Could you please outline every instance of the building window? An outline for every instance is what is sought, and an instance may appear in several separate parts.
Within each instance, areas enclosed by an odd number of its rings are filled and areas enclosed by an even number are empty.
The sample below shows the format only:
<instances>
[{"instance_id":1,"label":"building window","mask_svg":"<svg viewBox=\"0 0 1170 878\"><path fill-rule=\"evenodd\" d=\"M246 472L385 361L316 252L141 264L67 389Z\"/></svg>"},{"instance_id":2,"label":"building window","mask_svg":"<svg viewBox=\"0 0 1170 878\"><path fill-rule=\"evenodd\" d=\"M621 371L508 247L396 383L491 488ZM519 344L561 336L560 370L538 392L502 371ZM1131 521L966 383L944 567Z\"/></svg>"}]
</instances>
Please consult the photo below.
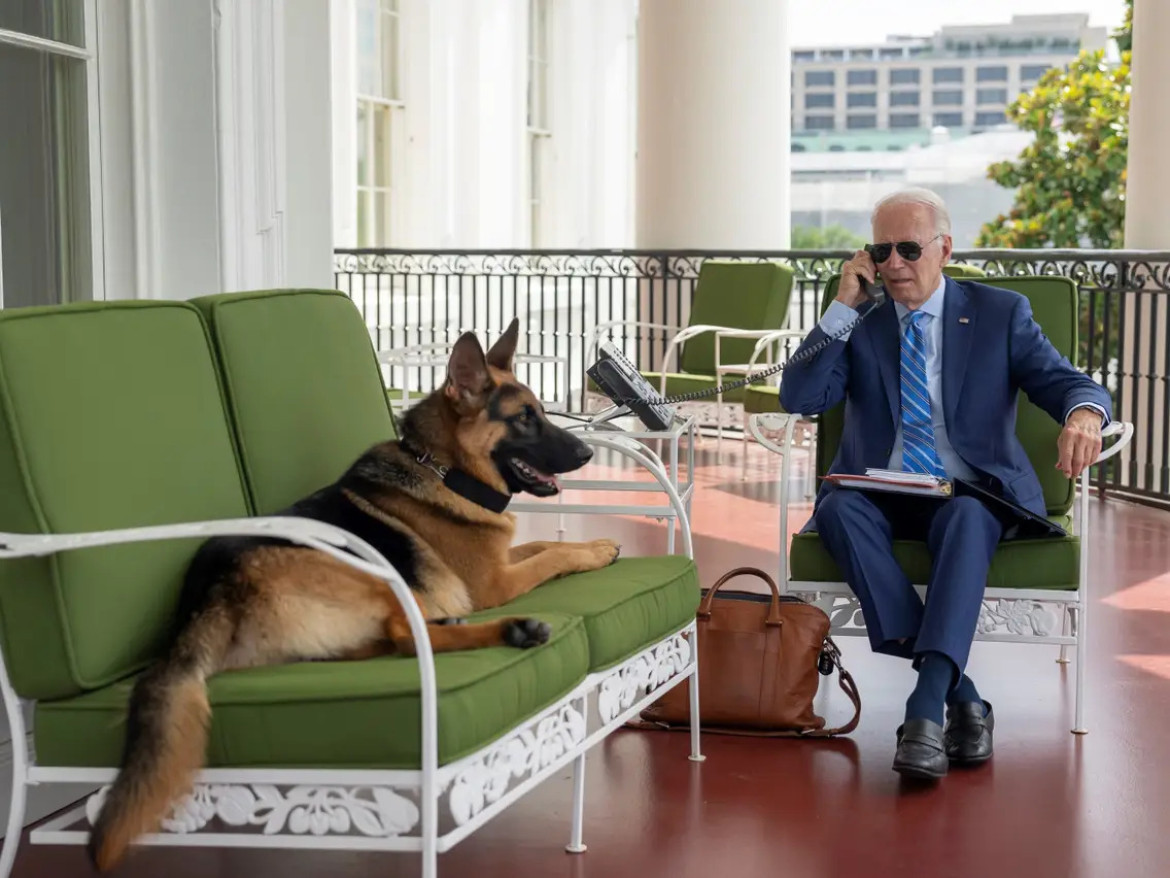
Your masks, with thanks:
<instances>
[{"instance_id":1,"label":"building window","mask_svg":"<svg viewBox=\"0 0 1170 878\"><path fill-rule=\"evenodd\" d=\"M851 70L847 72L847 85L852 86L856 85L867 86L875 86L877 82L877 70Z\"/></svg>"},{"instance_id":2,"label":"building window","mask_svg":"<svg viewBox=\"0 0 1170 878\"><path fill-rule=\"evenodd\" d=\"M987 67L979 67L976 71L976 78L978 82L1006 82L1008 78L1008 70L1006 66L989 66Z\"/></svg>"},{"instance_id":3,"label":"building window","mask_svg":"<svg viewBox=\"0 0 1170 878\"><path fill-rule=\"evenodd\" d=\"M804 101L806 109L814 109L835 108L835 93L829 93L809 93L805 94Z\"/></svg>"},{"instance_id":4,"label":"building window","mask_svg":"<svg viewBox=\"0 0 1170 878\"><path fill-rule=\"evenodd\" d=\"M962 67L951 67L943 68L935 68L932 72L932 82L936 84L945 83L962 83L964 79L964 72Z\"/></svg>"},{"instance_id":5,"label":"building window","mask_svg":"<svg viewBox=\"0 0 1170 878\"><path fill-rule=\"evenodd\" d=\"M548 106L550 37L550 0L529 0L527 128L529 156L529 202L530 246L537 249L542 245L546 234L547 216L546 197L549 156L551 149L551 125Z\"/></svg>"},{"instance_id":6,"label":"building window","mask_svg":"<svg viewBox=\"0 0 1170 878\"><path fill-rule=\"evenodd\" d=\"M977 91L977 103L981 105L988 104L1002 104L1007 102L1007 88L979 88Z\"/></svg>"},{"instance_id":7,"label":"building window","mask_svg":"<svg viewBox=\"0 0 1170 878\"><path fill-rule=\"evenodd\" d=\"M96 74L95 47L87 44L84 13L94 7L77 2L47 5L0 2L0 104L5 133L0 139L0 306L6 308L59 304L102 297L100 272L95 271L95 261L101 254L100 225L92 220L100 216L100 169L96 163L96 107L89 102L89 83Z\"/></svg>"},{"instance_id":8,"label":"building window","mask_svg":"<svg viewBox=\"0 0 1170 878\"><path fill-rule=\"evenodd\" d=\"M934 126L942 126L950 128L962 126L962 113L943 112L941 113L935 113L933 119Z\"/></svg>"},{"instance_id":9,"label":"building window","mask_svg":"<svg viewBox=\"0 0 1170 878\"><path fill-rule=\"evenodd\" d=\"M889 127L893 129L898 128L904 129L911 128L919 128L921 123L921 118L919 114L915 113L891 113L889 119Z\"/></svg>"},{"instance_id":10,"label":"building window","mask_svg":"<svg viewBox=\"0 0 1170 878\"><path fill-rule=\"evenodd\" d=\"M835 71L806 71L804 75L805 87L835 86Z\"/></svg>"},{"instance_id":11,"label":"building window","mask_svg":"<svg viewBox=\"0 0 1170 878\"><path fill-rule=\"evenodd\" d=\"M895 47L893 48L882 48L879 52L879 58L882 60L897 60L905 57L904 49L900 47Z\"/></svg>"},{"instance_id":12,"label":"building window","mask_svg":"<svg viewBox=\"0 0 1170 878\"><path fill-rule=\"evenodd\" d=\"M1022 65L1020 69L1020 79L1024 82L1030 82L1038 80L1052 67L1049 65Z\"/></svg>"},{"instance_id":13,"label":"building window","mask_svg":"<svg viewBox=\"0 0 1170 878\"><path fill-rule=\"evenodd\" d=\"M805 63L815 61L815 51L802 50L800 51L794 51L792 57L793 62L798 63Z\"/></svg>"},{"instance_id":14,"label":"building window","mask_svg":"<svg viewBox=\"0 0 1170 878\"><path fill-rule=\"evenodd\" d=\"M963 103L963 92L960 90L935 90L933 93L933 103L937 106L961 106Z\"/></svg>"},{"instance_id":15,"label":"building window","mask_svg":"<svg viewBox=\"0 0 1170 878\"><path fill-rule=\"evenodd\" d=\"M920 81L920 70L916 68L890 69L889 76L890 85L917 85Z\"/></svg>"},{"instance_id":16,"label":"building window","mask_svg":"<svg viewBox=\"0 0 1170 878\"><path fill-rule=\"evenodd\" d=\"M399 0L359 0L357 8L358 21L357 176L357 242L360 247L386 247L391 245L403 225L401 195L398 188L404 157L404 108L401 85L401 25Z\"/></svg>"},{"instance_id":17,"label":"building window","mask_svg":"<svg viewBox=\"0 0 1170 878\"><path fill-rule=\"evenodd\" d=\"M847 117L847 127L852 130L859 129L873 129L877 127L877 118L875 114L856 114Z\"/></svg>"},{"instance_id":18,"label":"building window","mask_svg":"<svg viewBox=\"0 0 1170 878\"><path fill-rule=\"evenodd\" d=\"M976 114L975 122L976 126L991 126L1005 123L1007 121L1005 113L1001 111L995 112L980 112Z\"/></svg>"},{"instance_id":19,"label":"building window","mask_svg":"<svg viewBox=\"0 0 1170 878\"><path fill-rule=\"evenodd\" d=\"M908 92L894 92L889 95L889 100L890 106L919 106L920 102L920 93L916 91Z\"/></svg>"},{"instance_id":20,"label":"building window","mask_svg":"<svg viewBox=\"0 0 1170 878\"><path fill-rule=\"evenodd\" d=\"M811 115L805 115L805 130L834 130L835 124L833 116Z\"/></svg>"},{"instance_id":21,"label":"building window","mask_svg":"<svg viewBox=\"0 0 1170 878\"><path fill-rule=\"evenodd\" d=\"M847 108L865 108L877 106L877 96L875 92L863 92L861 93L849 93L847 96Z\"/></svg>"}]
</instances>

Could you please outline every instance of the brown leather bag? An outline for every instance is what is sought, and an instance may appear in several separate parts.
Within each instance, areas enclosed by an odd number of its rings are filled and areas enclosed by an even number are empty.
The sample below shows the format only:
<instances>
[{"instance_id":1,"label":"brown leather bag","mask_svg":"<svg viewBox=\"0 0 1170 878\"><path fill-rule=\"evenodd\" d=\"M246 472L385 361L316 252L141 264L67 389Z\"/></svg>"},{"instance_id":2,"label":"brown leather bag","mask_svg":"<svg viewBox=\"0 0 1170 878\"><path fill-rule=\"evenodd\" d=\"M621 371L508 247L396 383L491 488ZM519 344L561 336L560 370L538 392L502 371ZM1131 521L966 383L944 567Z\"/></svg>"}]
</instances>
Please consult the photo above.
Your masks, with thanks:
<instances>
[{"instance_id":1,"label":"brown leather bag","mask_svg":"<svg viewBox=\"0 0 1170 878\"><path fill-rule=\"evenodd\" d=\"M704 596L697 613L699 664L700 719L702 731L773 736L828 737L852 732L858 722L862 705L853 680L840 664L840 652L829 634L830 620L823 610L794 596L781 596L772 578L758 568L742 567L726 572ZM641 713L642 722L631 723L638 728L686 729L690 722L688 684L679 684ZM812 702L818 690L820 675L829 675L834 667L838 670L840 686L854 705L854 716L845 726L825 729L825 720L815 713ZM770 586L771 596L745 593L719 593L720 588L731 578L744 574L761 578Z\"/></svg>"}]
</instances>

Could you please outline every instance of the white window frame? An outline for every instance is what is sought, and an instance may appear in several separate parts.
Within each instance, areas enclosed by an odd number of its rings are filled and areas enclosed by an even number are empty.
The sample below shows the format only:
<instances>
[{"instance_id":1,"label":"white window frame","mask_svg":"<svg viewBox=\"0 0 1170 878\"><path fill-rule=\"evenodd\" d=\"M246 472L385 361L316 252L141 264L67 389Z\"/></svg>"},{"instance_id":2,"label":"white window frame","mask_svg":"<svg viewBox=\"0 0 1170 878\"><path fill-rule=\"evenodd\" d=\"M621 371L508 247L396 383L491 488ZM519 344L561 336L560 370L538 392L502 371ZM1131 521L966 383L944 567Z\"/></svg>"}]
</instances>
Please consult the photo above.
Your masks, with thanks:
<instances>
[{"instance_id":1,"label":"white window frame","mask_svg":"<svg viewBox=\"0 0 1170 878\"><path fill-rule=\"evenodd\" d=\"M388 247L400 241L400 230L405 226L404 195L400 182L404 178L405 142L405 103L402 97L402 47L403 17L402 0L374 0L377 4L379 72L381 95L364 92L360 76L357 85L357 114L365 113L365 129L354 119L356 139L364 139L367 180L362 181L359 162L356 175L356 196L355 237L359 247ZM381 152L376 151L377 129L381 123L388 132ZM385 42L388 20L394 20L393 45L388 48ZM379 194L384 197L385 207L380 216L376 209ZM363 210L367 219L364 229L361 220ZM387 68L393 69L387 82ZM362 154L363 146L359 146L358 155ZM384 182L379 184L380 175Z\"/></svg>"},{"instance_id":2,"label":"white window frame","mask_svg":"<svg viewBox=\"0 0 1170 878\"><path fill-rule=\"evenodd\" d=\"M526 118L528 174L527 187L529 247L539 250L545 239L547 220L548 165L552 134L549 110L550 80L549 73L550 62L552 7L552 0L528 0L528 50Z\"/></svg>"},{"instance_id":3,"label":"white window frame","mask_svg":"<svg viewBox=\"0 0 1170 878\"><path fill-rule=\"evenodd\" d=\"M104 238L102 232L102 170L100 124L100 111L97 60L98 49L97 26L97 0L84 0L82 8L83 20L84 46L79 47L71 44L0 28L0 43L33 50L56 56L76 59L84 62L86 105L87 168L90 252L90 300L102 300L106 298L104 279ZM3 284L3 263L0 259L0 308L4 307ZM74 301L76 297L63 297L62 302ZM0 258L3 245L0 240Z\"/></svg>"}]
</instances>

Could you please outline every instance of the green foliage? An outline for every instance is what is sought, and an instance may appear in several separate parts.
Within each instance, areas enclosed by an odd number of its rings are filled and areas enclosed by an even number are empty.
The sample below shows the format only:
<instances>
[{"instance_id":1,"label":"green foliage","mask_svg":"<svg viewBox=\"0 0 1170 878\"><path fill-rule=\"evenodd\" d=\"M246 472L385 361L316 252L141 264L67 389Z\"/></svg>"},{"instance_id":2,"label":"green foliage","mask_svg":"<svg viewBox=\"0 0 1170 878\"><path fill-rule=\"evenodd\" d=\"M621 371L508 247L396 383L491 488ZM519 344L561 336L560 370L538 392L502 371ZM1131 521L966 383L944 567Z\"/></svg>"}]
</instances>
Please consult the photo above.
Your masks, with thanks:
<instances>
[{"instance_id":1,"label":"green foliage","mask_svg":"<svg viewBox=\"0 0 1170 878\"><path fill-rule=\"evenodd\" d=\"M791 232L791 248L798 250L831 249L838 250L842 249L853 250L859 249L866 243L866 239L853 233L840 224L834 224L823 228L810 226L795 226Z\"/></svg>"},{"instance_id":2,"label":"green foliage","mask_svg":"<svg viewBox=\"0 0 1170 878\"><path fill-rule=\"evenodd\" d=\"M1017 190L1011 211L984 225L976 239L976 247L1119 247L1123 244L1129 117L1132 4L1129 0L1124 26L1113 35L1122 51L1119 65L1107 65L1103 51L1083 51L1064 68L1054 68L1046 73L1031 92L1023 93L1008 109L1008 117L1023 130L1034 133L1034 138L1017 159L995 163L989 168L988 177L1003 186Z\"/></svg>"}]
</instances>

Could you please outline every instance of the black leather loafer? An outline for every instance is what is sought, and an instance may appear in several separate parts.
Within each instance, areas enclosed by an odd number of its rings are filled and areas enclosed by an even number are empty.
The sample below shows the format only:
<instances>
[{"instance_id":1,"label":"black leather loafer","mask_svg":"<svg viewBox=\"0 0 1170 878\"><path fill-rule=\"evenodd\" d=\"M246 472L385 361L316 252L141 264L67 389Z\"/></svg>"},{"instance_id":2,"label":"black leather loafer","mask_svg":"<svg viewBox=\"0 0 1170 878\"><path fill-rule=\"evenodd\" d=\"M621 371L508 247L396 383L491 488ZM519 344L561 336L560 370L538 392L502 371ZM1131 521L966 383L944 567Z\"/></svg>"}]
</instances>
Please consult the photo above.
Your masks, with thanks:
<instances>
[{"instance_id":1,"label":"black leather loafer","mask_svg":"<svg viewBox=\"0 0 1170 878\"><path fill-rule=\"evenodd\" d=\"M946 753L950 760L959 764L972 765L987 761L993 754L994 715L990 702L964 702L947 706L947 722L944 736Z\"/></svg>"},{"instance_id":2,"label":"black leather loafer","mask_svg":"<svg viewBox=\"0 0 1170 878\"><path fill-rule=\"evenodd\" d=\"M930 719L912 719L900 726L896 732L897 748L893 764L893 770L905 776L926 779L939 779L947 774L949 763L944 744L944 729Z\"/></svg>"}]
</instances>

